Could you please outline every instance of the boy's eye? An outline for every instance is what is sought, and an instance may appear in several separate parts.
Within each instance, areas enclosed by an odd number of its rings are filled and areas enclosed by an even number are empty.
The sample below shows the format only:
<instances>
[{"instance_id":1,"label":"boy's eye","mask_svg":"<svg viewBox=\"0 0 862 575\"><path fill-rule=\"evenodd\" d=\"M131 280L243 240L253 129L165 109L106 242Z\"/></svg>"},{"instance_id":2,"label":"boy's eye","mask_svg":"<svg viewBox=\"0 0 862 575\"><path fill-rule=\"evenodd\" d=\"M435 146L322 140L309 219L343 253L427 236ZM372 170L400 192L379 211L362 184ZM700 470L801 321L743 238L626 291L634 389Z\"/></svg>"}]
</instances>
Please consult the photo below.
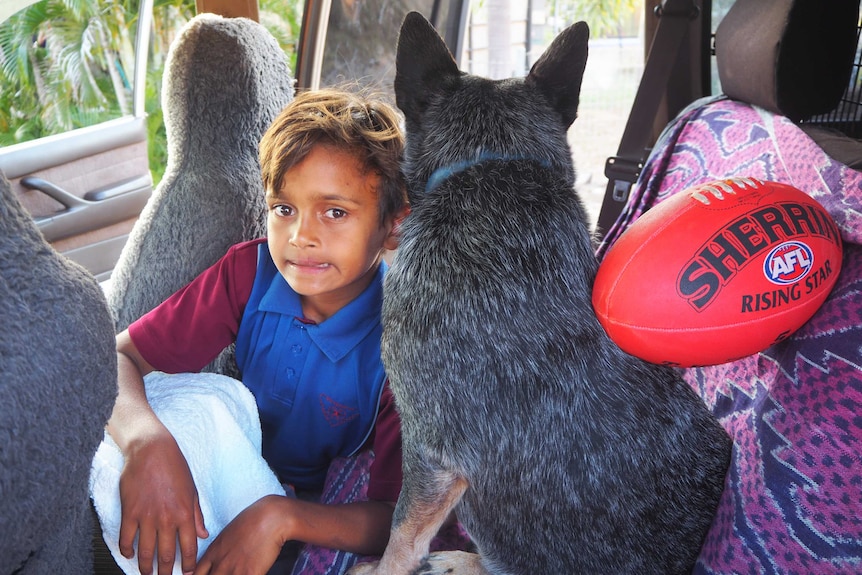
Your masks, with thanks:
<instances>
[{"instance_id":1,"label":"boy's eye","mask_svg":"<svg viewBox=\"0 0 862 575\"><path fill-rule=\"evenodd\" d=\"M332 208L327 210L326 214L331 218L335 219L339 219L344 217L348 214L345 210L338 208Z\"/></svg>"},{"instance_id":2,"label":"boy's eye","mask_svg":"<svg viewBox=\"0 0 862 575\"><path fill-rule=\"evenodd\" d=\"M289 206L280 204L272 207L272 209L277 216L288 216L292 215L293 209Z\"/></svg>"}]
</instances>

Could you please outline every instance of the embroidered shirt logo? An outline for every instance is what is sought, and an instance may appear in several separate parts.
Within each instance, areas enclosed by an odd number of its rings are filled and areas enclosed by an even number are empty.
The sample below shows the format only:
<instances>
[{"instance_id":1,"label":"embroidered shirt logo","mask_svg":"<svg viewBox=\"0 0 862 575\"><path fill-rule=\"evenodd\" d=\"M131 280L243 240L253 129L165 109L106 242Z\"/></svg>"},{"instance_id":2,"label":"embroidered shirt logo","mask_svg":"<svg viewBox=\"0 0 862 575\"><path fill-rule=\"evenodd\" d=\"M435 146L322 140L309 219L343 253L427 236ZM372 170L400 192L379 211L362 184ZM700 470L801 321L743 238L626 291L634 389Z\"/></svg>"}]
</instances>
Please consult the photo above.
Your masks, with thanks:
<instances>
[{"instance_id":1,"label":"embroidered shirt logo","mask_svg":"<svg viewBox=\"0 0 862 575\"><path fill-rule=\"evenodd\" d=\"M340 404L324 393L319 396L322 413L331 427L337 427L348 423L359 416L359 409L356 407L351 407Z\"/></svg>"}]
</instances>

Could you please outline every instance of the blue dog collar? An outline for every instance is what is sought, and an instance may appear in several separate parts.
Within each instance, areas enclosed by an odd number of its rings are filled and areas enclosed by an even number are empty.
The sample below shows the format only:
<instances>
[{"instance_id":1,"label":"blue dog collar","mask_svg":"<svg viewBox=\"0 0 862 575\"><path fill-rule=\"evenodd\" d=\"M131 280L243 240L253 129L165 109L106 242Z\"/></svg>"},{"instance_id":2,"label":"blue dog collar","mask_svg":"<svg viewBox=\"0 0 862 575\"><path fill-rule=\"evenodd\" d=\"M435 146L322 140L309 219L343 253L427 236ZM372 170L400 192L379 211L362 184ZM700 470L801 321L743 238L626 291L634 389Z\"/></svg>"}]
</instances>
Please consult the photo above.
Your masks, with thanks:
<instances>
[{"instance_id":1,"label":"blue dog collar","mask_svg":"<svg viewBox=\"0 0 862 575\"><path fill-rule=\"evenodd\" d=\"M524 160L528 158L508 156L492 153L482 153L478 157L471 159L458 162L445 166L440 167L433 172L426 183L425 194L429 193L444 181L449 178L473 166L487 161L498 160ZM544 167L550 167L549 162L544 160L533 160L539 163Z\"/></svg>"}]
</instances>

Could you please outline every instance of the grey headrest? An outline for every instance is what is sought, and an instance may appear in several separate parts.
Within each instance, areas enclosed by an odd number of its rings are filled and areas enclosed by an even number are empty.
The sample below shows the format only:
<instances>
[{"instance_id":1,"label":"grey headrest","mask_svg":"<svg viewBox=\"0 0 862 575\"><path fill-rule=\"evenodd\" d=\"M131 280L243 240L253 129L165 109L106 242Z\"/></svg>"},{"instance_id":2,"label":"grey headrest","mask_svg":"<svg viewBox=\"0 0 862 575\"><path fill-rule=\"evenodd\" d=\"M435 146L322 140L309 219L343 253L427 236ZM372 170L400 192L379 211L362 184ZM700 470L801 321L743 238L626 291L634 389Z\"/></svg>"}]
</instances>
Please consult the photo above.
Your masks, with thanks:
<instances>
[{"instance_id":1,"label":"grey headrest","mask_svg":"<svg viewBox=\"0 0 862 575\"><path fill-rule=\"evenodd\" d=\"M756 105L798 121L830 111L836 107L848 85L856 51L859 0L737 0L720 24L716 32L715 46L719 77L723 92L732 98Z\"/></svg>"},{"instance_id":2,"label":"grey headrest","mask_svg":"<svg viewBox=\"0 0 862 575\"><path fill-rule=\"evenodd\" d=\"M277 114L293 99L293 81L284 52L264 26L246 18L224 18L211 14L199 14L184 26L172 45L164 71L163 104L168 146L168 161L165 174L135 226L113 273L109 300L119 332L182 287L223 255L232 244L266 235L266 207L258 155L258 142Z\"/></svg>"}]
</instances>

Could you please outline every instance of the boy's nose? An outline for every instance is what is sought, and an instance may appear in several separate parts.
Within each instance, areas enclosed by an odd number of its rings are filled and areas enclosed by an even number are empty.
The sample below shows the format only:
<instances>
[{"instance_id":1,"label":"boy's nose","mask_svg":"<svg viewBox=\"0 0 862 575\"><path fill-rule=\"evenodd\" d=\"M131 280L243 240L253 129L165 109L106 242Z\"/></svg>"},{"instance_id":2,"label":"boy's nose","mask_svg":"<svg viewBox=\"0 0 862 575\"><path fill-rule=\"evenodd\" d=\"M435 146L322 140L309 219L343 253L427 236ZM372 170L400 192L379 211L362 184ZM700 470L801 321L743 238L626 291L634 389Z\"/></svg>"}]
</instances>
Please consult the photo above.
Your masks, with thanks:
<instances>
[{"instance_id":1,"label":"boy's nose","mask_svg":"<svg viewBox=\"0 0 862 575\"><path fill-rule=\"evenodd\" d=\"M316 244L316 236L315 227L312 218L300 216L296 218L290 233L290 242L297 247L308 247Z\"/></svg>"}]
</instances>

